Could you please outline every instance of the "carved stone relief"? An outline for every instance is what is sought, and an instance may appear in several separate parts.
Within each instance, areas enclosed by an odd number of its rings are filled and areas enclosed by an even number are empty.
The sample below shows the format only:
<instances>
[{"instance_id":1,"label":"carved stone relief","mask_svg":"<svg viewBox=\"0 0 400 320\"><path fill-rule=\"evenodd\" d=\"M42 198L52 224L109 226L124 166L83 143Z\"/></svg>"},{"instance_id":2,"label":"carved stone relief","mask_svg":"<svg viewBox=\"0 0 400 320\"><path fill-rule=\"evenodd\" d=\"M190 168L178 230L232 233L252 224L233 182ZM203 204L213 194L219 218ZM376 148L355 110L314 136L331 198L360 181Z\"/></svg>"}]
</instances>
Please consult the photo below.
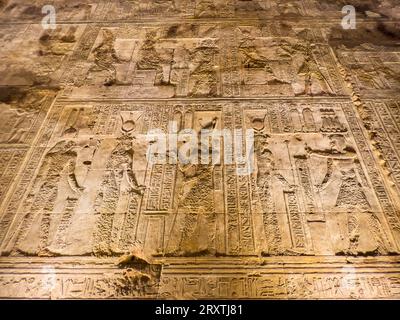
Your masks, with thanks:
<instances>
[{"instance_id":1,"label":"carved stone relief","mask_svg":"<svg viewBox=\"0 0 400 320\"><path fill-rule=\"evenodd\" d=\"M167 299L242 298L265 299L337 299L400 298L400 122L398 20L400 14L393 1L355 1L358 29L349 31L340 28L342 1L198 0L123 1L53 1L57 12L57 29L44 30L41 24L44 1L0 1L0 184L0 298L88 299ZM164 148L150 153L164 141Z\"/></svg>"}]
</instances>

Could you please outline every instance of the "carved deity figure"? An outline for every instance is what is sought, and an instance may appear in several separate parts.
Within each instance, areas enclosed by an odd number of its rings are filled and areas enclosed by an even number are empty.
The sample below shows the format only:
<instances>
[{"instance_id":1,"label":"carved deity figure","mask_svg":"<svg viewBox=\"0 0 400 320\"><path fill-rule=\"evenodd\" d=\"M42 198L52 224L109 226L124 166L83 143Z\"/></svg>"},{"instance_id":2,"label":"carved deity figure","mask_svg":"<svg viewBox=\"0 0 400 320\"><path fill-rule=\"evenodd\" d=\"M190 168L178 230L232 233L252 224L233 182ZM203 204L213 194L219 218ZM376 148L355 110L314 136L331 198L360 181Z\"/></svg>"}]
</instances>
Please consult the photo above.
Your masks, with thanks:
<instances>
[{"instance_id":1,"label":"carved deity figure","mask_svg":"<svg viewBox=\"0 0 400 320\"><path fill-rule=\"evenodd\" d=\"M326 94L333 95L334 93L328 81L324 75L321 71L319 66L314 56L313 47L309 45L305 47L299 45L298 47L304 56L304 60L297 73L299 75L304 77L304 94L308 95L312 95L318 91Z\"/></svg>"},{"instance_id":2,"label":"carved deity figure","mask_svg":"<svg viewBox=\"0 0 400 320\"><path fill-rule=\"evenodd\" d=\"M137 205L132 205L132 201L137 204L143 192L144 187L138 183L134 170L134 165L133 160L135 151L133 143L134 139L128 134L124 134L116 140L116 144L107 162L100 193L96 201L95 211L98 216L97 225L95 233L95 244L94 253L101 255L107 255L120 254L127 250L128 245L133 244L132 235L127 234L127 224L131 223L130 219L135 219Z\"/></svg>"},{"instance_id":3,"label":"carved deity figure","mask_svg":"<svg viewBox=\"0 0 400 320\"><path fill-rule=\"evenodd\" d=\"M216 1L208 0L200 0L196 2L196 9L195 13L196 17L200 18L201 17L213 17L217 13L219 8L215 2Z\"/></svg>"},{"instance_id":4,"label":"carved deity figure","mask_svg":"<svg viewBox=\"0 0 400 320\"><path fill-rule=\"evenodd\" d=\"M335 220L335 225L332 236L334 248L336 254L356 255L363 254L383 254L387 253L387 239L382 232L383 228L379 219L372 209L365 192L365 188L360 181L356 173L358 160L356 150L348 143L343 135L329 135L331 149L323 150L312 149L306 145L306 149L310 157L321 157L326 159L327 167L327 171L321 184L316 186L320 193L329 188L331 184L338 184L337 195L334 207L332 209L333 213L326 218Z\"/></svg>"},{"instance_id":5,"label":"carved deity figure","mask_svg":"<svg viewBox=\"0 0 400 320\"><path fill-rule=\"evenodd\" d=\"M14 96L12 88L10 90L10 100L5 103L0 103L0 143L22 143L26 142L27 137L43 103L45 101L47 92L46 90L31 90L25 91L23 90L17 91Z\"/></svg>"},{"instance_id":6,"label":"carved deity figure","mask_svg":"<svg viewBox=\"0 0 400 320\"><path fill-rule=\"evenodd\" d=\"M302 11L300 5L297 3L292 1L284 0L279 0L281 1L277 1L277 5L278 13L282 15L297 15L301 16L302 15Z\"/></svg>"},{"instance_id":7,"label":"carved deity figure","mask_svg":"<svg viewBox=\"0 0 400 320\"><path fill-rule=\"evenodd\" d=\"M284 253L281 231L279 226L277 214L275 207L273 193L273 186L277 181L283 186L286 191L291 191L292 187L288 182L276 169L272 152L268 149L269 141L268 143L269 136L266 134L260 131L255 134L255 137L256 173L256 182L258 189L259 197L263 212L263 221L267 244L267 248L261 253L269 255L278 255Z\"/></svg>"},{"instance_id":8,"label":"carved deity figure","mask_svg":"<svg viewBox=\"0 0 400 320\"><path fill-rule=\"evenodd\" d=\"M146 14L162 13L164 14L168 12L172 12L177 10L177 6L180 2L176 0L159 0L155 1L151 0L130 0L129 3L133 3L132 4L136 11L137 10L138 14Z\"/></svg>"},{"instance_id":9,"label":"carved deity figure","mask_svg":"<svg viewBox=\"0 0 400 320\"><path fill-rule=\"evenodd\" d=\"M94 61L95 65L90 69L90 72L106 72L106 77L103 85L111 85L115 84L117 76L115 64L121 62L117 55L114 48L115 39L116 39L115 35L109 30L104 29L102 33L103 37L102 42L93 50L94 56Z\"/></svg>"},{"instance_id":10,"label":"carved deity figure","mask_svg":"<svg viewBox=\"0 0 400 320\"><path fill-rule=\"evenodd\" d=\"M212 41L208 41L204 40L195 48L191 51L190 56L191 65L190 66L189 95L194 96L213 96L217 95L217 74L215 68L215 57L218 53L218 49L216 45Z\"/></svg>"},{"instance_id":11,"label":"carved deity figure","mask_svg":"<svg viewBox=\"0 0 400 320\"><path fill-rule=\"evenodd\" d=\"M184 218L179 230L181 235L177 251L178 254L215 254L215 223L216 219L214 209L213 187L212 180L212 166L199 164L195 165L180 166L179 169L183 177L178 203L179 211L183 212Z\"/></svg>"},{"instance_id":12,"label":"carved deity figure","mask_svg":"<svg viewBox=\"0 0 400 320\"><path fill-rule=\"evenodd\" d=\"M8 105L1 106L2 110L1 111L0 126L1 130L0 135L0 142L15 143L19 143L23 142L32 125L34 118L38 111L32 110L15 109Z\"/></svg>"},{"instance_id":13,"label":"carved deity figure","mask_svg":"<svg viewBox=\"0 0 400 320\"><path fill-rule=\"evenodd\" d=\"M266 236L267 246L261 253L265 255L280 255L285 253L285 250L282 239L282 235L275 206L273 192L273 185L278 183L283 187L284 191L292 191L293 187L289 183L283 175L279 173L275 166L274 156L269 148L269 142L270 136L265 131L265 116L261 117L258 116L250 118L251 125L255 132L254 137L254 148L256 159L256 164L255 179L258 191L258 195L263 213L263 220L265 236Z\"/></svg>"},{"instance_id":14,"label":"carved deity figure","mask_svg":"<svg viewBox=\"0 0 400 320\"><path fill-rule=\"evenodd\" d=\"M214 200L214 186L213 179L214 165L211 164L212 149L203 149L206 148L200 141L195 151L200 156L201 151L208 152L210 164L201 164L200 158L197 163L178 164L180 182L178 185L178 207L175 221L173 225L169 243L168 243L166 251L168 255L186 256L189 255L215 255L216 251L216 244L215 239L218 231L216 228L216 216ZM199 119L199 124L203 130L213 130L217 123L217 118L213 118L208 121Z\"/></svg>"},{"instance_id":15,"label":"carved deity figure","mask_svg":"<svg viewBox=\"0 0 400 320\"><path fill-rule=\"evenodd\" d=\"M34 184L27 198L24 208L28 212L20 230L16 247L18 251L28 254L49 255L53 254L49 248L57 237L61 231L60 227L67 228L73 211L79 198L84 190L84 188L78 181L76 174L77 158L80 147L73 141L61 141L54 146L45 156Z\"/></svg>"},{"instance_id":16,"label":"carved deity figure","mask_svg":"<svg viewBox=\"0 0 400 320\"><path fill-rule=\"evenodd\" d=\"M173 67L177 65L177 60L180 60L177 53L181 52L179 47L175 48L158 48L163 44L159 41L159 37L156 30L146 33L146 37L139 51L139 58L137 62L137 70L154 70L155 72L154 85L160 86L176 85L171 77L173 76Z\"/></svg>"},{"instance_id":17,"label":"carved deity figure","mask_svg":"<svg viewBox=\"0 0 400 320\"><path fill-rule=\"evenodd\" d=\"M162 67L162 59L157 50L156 46L158 38L157 37L157 33L154 31L148 32L139 52L139 58L137 64L137 68L140 70L156 70L156 77L155 84L161 84L163 76Z\"/></svg>"},{"instance_id":18,"label":"carved deity figure","mask_svg":"<svg viewBox=\"0 0 400 320\"><path fill-rule=\"evenodd\" d=\"M372 65L366 65L362 64L354 68L354 72L359 80L362 86L366 89L390 89L396 86L400 83L400 78L397 72L391 69L389 65L373 63Z\"/></svg>"},{"instance_id":19,"label":"carved deity figure","mask_svg":"<svg viewBox=\"0 0 400 320\"><path fill-rule=\"evenodd\" d=\"M272 66L272 62L261 53L259 51L255 43L255 39L248 35L246 35L242 41L239 47L239 51L242 56L242 64L244 68L249 69L260 69L264 71L265 75L265 80L267 83L272 85L282 83L288 83L288 82L280 78L275 71Z\"/></svg>"},{"instance_id":20,"label":"carved deity figure","mask_svg":"<svg viewBox=\"0 0 400 320\"><path fill-rule=\"evenodd\" d=\"M382 232L382 226L376 214L371 211L371 207L360 183L357 179L354 169L346 171L341 171L342 176L337 200L335 205L335 209L339 209L339 215L347 214L347 224L341 226L344 234L347 235L348 240L347 245L340 253L352 255L365 254L385 254L387 251Z\"/></svg>"}]
</instances>

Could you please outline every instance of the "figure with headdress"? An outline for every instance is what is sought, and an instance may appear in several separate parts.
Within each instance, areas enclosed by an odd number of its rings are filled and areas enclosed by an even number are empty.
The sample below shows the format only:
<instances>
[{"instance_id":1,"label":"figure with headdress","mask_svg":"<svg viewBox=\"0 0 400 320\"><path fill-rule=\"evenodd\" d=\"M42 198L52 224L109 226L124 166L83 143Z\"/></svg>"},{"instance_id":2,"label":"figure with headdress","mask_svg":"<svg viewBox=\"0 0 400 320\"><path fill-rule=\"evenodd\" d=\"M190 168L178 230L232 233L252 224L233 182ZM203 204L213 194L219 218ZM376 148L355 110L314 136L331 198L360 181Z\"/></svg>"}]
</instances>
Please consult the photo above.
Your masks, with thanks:
<instances>
[{"instance_id":1,"label":"figure with headdress","mask_svg":"<svg viewBox=\"0 0 400 320\"><path fill-rule=\"evenodd\" d=\"M96 200L95 211L98 216L97 221L95 235L95 242L94 253L100 255L106 255L121 254L129 250L129 246L134 245L134 234L129 234L127 226L135 223L138 204L143 194L144 186L140 184L134 171L134 154L139 151L134 147L136 139L133 134L135 127L135 122L131 120L123 121L120 137L116 139L114 147L107 161L100 192Z\"/></svg>"},{"instance_id":2,"label":"figure with headdress","mask_svg":"<svg viewBox=\"0 0 400 320\"><path fill-rule=\"evenodd\" d=\"M56 228L55 221L60 221L59 216L61 212L53 212L58 201L63 201L72 200L76 202L82 193L84 189L78 182L75 172L79 145L78 147L74 141L63 141L58 142L45 156L34 184L25 202L24 208L28 212L22 224L18 238L16 247L18 251L28 254L48 255L52 254L48 248L52 241L52 236Z\"/></svg>"}]
</instances>

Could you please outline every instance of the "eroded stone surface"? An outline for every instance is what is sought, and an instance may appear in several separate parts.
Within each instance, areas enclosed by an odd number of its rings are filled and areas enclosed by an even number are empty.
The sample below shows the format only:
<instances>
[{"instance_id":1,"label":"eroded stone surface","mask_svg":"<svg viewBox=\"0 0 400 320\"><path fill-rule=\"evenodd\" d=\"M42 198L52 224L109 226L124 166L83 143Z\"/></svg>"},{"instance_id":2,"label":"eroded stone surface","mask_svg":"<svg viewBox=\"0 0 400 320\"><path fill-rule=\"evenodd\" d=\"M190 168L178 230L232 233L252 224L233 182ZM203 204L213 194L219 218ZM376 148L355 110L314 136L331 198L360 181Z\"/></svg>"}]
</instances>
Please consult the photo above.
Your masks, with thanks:
<instances>
[{"instance_id":1,"label":"eroded stone surface","mask_svg":"<svg viewBox=\"0 0 400 320\"><path fill-rule=\"evenodd\" d=\"M341 29L343 1L226 1L36 1L0 0L1 75L0 86L0 298L168 298L347 299L400 297L400 83L399 12L395 1L353 1L358 14L356 30ZM197 135L201 130L254 131L254 171L240 175L243 164L236 162L186 164L169 161L174 154L168 153L166 163L150 163L145 155L153 142L146 135L156 129L169 133L174 122L178 132L192 128ZM57 29L43 31L41 7L52 3L57 11ZM223 156L246 148L247 140L222 138ZM179 141L180 147L189 141Z\"/></svg>"}]
</instances>

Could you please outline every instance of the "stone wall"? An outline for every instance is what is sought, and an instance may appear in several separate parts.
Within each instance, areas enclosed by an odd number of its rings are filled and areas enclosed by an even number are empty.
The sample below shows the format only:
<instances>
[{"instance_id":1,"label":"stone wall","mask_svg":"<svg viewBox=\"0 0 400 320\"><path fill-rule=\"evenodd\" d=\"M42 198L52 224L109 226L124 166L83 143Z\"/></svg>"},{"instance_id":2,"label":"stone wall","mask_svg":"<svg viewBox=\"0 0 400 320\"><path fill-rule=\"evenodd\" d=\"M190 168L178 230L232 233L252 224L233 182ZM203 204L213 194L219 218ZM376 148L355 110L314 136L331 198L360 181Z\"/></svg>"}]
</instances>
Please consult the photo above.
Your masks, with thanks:
<instances>
[{"instance_id":1,"label":"stone wall","mask_svg":"<svg viewBox=\"0 0 400 320\"><path fill-rule=\"evenodd\" d=\"M327 299L400 298L400 46L399 11L396 1L316 1L224 0L40 1L0 0L0 298L76 299L81 298L186 298ZM240 174L243 163L227 161L227 155L239 154L249 146L245 137L224 136L219 142L222 161L215 163L176 163L170 148L164 163L151 163L146 156L153 142L147 135L153 130L176 134L189 129L198 134L204 130L224 130L229 133L252 131L254 136L254 167L246 174ZM357 11L356 29L342 29L342 6L353 5ZM44 29L42 7L48 3L56 9L56 29ZM181 138L176 149L190 142Z\"/></svg>"}]
</instances>

